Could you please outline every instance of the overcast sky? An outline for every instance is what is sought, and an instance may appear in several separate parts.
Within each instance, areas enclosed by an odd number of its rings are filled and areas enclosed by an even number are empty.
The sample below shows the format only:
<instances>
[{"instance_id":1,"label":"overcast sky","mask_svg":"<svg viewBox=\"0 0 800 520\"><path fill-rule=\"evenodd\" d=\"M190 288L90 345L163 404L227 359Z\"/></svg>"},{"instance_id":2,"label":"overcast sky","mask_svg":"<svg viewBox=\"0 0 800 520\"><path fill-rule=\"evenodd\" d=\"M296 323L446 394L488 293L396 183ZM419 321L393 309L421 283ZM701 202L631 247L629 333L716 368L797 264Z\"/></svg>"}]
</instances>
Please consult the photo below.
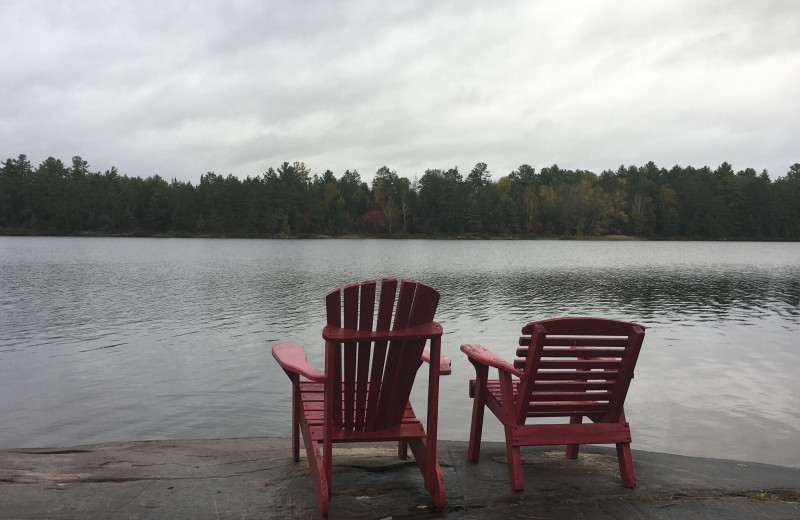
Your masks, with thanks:
<instances>
[{"instance_id":1,"label":"overcast sky","mask_svg":"<svg viewBox=\"0 0 800 520\"><path fill-rule=\"evenodd\" d=\"M652 160L659 166L716 166L727 160L738 171L749 166L777 178L800 158L800 0L452 1L194 1L0 0L0 160L26 153L35 167L50 155L70 164L71 156L81 155L95 172L116 166L121 174L144 177L154 175L196 183L207 170L223 175L256 176L286 161L304 161L313 173L357 169L366 182L384 164L411 180L428 169L458 167L465 175L478 162L486 162L495 181L523 164L601 171Z\"/></svg>"}]
</instances>

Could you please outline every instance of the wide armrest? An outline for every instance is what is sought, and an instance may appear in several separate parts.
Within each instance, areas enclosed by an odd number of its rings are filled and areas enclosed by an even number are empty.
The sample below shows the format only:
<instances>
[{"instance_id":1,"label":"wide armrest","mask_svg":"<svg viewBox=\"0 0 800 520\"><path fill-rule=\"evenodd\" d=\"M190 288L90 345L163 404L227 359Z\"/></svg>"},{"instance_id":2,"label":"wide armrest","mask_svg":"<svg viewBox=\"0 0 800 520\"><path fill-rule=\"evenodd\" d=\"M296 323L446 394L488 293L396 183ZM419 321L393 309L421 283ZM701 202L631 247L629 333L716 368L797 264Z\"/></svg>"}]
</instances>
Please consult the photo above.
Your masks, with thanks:
<instances>
[{"instance_id":1,"label":"wide armrest","mask_svg":"<svg viewBox=\"0 0 800 520\"><path fill-rule=\"evenodd\" d=\"M329 325L324 327L322 335L325 340L336 343L367 341L410 340L435 338L441 336L443 332L442 326L435 322L429 323L415 327L391 331L363 331L331 326Z\"/></svg>"},{"instance_id":2,"label":"wide armrest","mask_svg":"<svg viewBox=\"0 0 800 520\"><path fill-rule=\"evenodd\" d=\"M510 363L502 358L493 353L481 345L465 344L459 348L473 361L485 365L496 368L520 377L524 377L524 372L517 369Z\"/></svg>"},{"instance_id":3,"label":"wide armrest","mask_svg":"<svg viewBox=\"0 0 800 520\"><path fill-rule=\"evenodd\" d=\"M319 382L324 382L326 378L325 373L310 365L307 361L307 354L301 345L290 343L279 343L272 346L272 352L273 356L284 370L300 375L312 381Z\"/></svg>"},{"instance_id":4,"label":"wide armrest","mask_svg":"<svg viewBox=\"0 0 800 520\"><path fill-rule=\"evenodd\" d=\"M451 375L451 359L441 353L440 356L439 371L440 375ZM425 363L430 363L430 347L426 346L423 351L421 358Z\"/></svg>"}]
</instances>

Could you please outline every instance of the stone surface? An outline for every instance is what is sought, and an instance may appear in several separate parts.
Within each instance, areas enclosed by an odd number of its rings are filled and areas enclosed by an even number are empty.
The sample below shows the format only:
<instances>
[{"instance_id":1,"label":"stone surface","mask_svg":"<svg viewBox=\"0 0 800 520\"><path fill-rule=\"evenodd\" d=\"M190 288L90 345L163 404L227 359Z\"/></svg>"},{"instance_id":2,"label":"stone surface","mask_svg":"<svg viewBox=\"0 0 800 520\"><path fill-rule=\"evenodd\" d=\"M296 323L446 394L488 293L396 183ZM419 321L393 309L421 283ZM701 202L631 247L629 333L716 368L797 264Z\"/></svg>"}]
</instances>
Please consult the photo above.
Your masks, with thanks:
<instances>
[{"instance_id":1,"label":"stone surface","mask_svg":"<svg viewBox=\"0 0 800 520\"><path fill-rule=\"evenodd\" d=\"M638 487L630 490L620 485L615 452L609 448L583 447L578 460L566 459L560 447L523 449L525 492L510 491L503 444L484 443L479 464L466 462L466 442L442 441L439 451L447 489L447 508L436 512L413 460L398 460L394 444L361 444L336 446L330 518L383 519L387 518L520 519L565 518L607 519L612 518L768 518L800 519L800 469L633 451ZM128 442L58 449L0 450L0 518L37 519L99 518L150 519L319 518L306 460L296 464L290 460L290 440L281 438L231 439Z\"/></svg>"}]
</instances>

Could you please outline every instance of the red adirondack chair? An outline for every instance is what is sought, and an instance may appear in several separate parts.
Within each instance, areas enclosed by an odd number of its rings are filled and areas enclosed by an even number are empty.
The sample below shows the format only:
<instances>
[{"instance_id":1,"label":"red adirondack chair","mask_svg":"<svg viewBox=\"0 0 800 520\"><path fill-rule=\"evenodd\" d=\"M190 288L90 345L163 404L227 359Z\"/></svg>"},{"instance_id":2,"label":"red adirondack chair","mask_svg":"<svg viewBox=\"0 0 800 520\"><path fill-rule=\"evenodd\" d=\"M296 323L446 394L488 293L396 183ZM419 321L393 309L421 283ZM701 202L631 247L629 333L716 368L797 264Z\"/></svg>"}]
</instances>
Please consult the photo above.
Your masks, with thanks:
<instances>
[{"instance_id":1,"label":"red adirondack chair","mask_svg":"<svg viewBox=\"0 0 800 520\"><path fill-rule=\"evenodd\" d=\"M476 379L470 381L469 394L474 399L468 456L469 461L478 462L483 421L484 407L488 407L504 425L510 482L512 490L522 490L524 486L520 456L520 446L541 445L567 445L566 457L576 459L580 444L616 444L621 479L624 486L634 488L636 484L630 446L631 438L629 425L626 421L623 406L644 336L644 327L631 322L594 318L558 318L527 323L523 328L516 359L512 365L479 345L462 345L461 349L476 369ZM570 419L568 424L527 424L527 418L562 417ZM499 379L487 379L490 366L498 369ZM582 423L584 416L593 422Z\"/></svg>"},{"instance_id":2,"label":"red adirondack chair","mask_svg":"<svg viewBox=\"0 0 800 520\"><path fill-rule=\"evenodd\" d=\"M450 373L450 360L440 354L442 327L433 320L440 294L428 285L410 280L402 280L392 321L398 282L394 279L383 279L375 324L373 319L376 296L376 281L348 285L332 291L326 296L327 324L322 333L325 344L325 371L320 371L307 363L306 353L300 345L284 343L273 345L273 355L292 381L293 393L292 432L294 461L299 462L299 432L302 434L320 512L326 517L331 497L332 443L397 440L399 457L406 458L409 445L423 476L426 490L432 495L436 506L442 508L446 502L442 472L436 457L439 375ZM414 379L423 360L429 363L427 418L427 433L412 408L409 398Z\"/></svg>"}]
</instances>

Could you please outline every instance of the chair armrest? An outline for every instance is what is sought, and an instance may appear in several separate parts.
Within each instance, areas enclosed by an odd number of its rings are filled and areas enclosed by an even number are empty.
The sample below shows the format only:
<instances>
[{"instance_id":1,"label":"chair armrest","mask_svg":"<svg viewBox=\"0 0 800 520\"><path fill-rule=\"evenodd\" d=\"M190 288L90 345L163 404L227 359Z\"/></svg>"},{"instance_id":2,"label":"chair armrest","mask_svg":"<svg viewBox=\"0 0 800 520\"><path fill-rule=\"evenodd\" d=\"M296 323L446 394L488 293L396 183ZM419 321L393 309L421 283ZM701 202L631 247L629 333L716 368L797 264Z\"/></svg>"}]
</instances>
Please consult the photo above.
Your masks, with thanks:
<instances>
[{"instance_id":1,"label":"chair armrest","mask_svg":"<svg viewBox=\"0 0 800 520\"><path fill-rule=\"evenodd\" d=\"M440 354L440 375L451 375L451 359L444 355ZM421 358L425 363L430 363L430 347L426 346L423 351Z\"/></svg>"},{"instance_id":2,"label":"chair armrest","mask_svg":"<svg viewBox=\"0 0 800 520\"><path fill-rule=\"evenodd\" d=\"M301 345L290 343L279 343L272 346L272 355L285 371L294 373L316 382L324 382L326 378L325 373L307 363L307 354Z\"/></svg>"},{"instance_id":3,"label":"chair armrest","mask_svg":"<svg viewBox=\"0 0 800 520\"><path fill-rule=\"evenodd\" d=\"M329 325L324 327L322 335L325 340L335 343L340 343L364 341L412 340L419 339L428 339L441 336L443 332L442 326L435 322L431 322L426 324L410 328L391 331L363 331L331 326Z\"/></svg>"},{"instance_id":4,"label":"chair armrest","mask_svg":"<svg viewBox=\"0 0 800 520\"><path fill-rule=\"evenodd\" d=\"M516 369L512 364L480 345L468 344L464 344L459 348L469 357L470 361L475 362L507 372L521 378L525 375L523 371Z\"/></svg>"}]
</instances>

